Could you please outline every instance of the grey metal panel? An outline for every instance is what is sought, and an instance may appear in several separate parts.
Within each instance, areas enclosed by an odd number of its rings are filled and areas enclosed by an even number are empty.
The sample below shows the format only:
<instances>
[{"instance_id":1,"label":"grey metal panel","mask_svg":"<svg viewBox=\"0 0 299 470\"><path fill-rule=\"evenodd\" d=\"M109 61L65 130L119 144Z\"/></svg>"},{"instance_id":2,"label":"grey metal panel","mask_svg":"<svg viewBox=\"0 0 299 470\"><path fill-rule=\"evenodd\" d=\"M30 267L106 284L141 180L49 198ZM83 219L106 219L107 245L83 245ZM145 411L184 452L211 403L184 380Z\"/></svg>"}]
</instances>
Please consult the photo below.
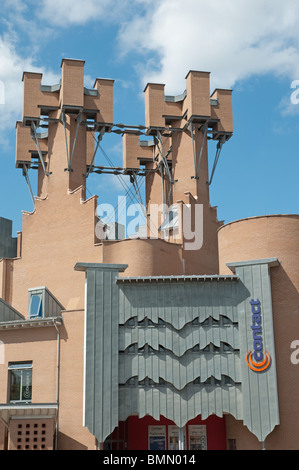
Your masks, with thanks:
<instances>
[{"instance_id":1,"label":"grey metal panel","mask_svg":"<svg viewBox=\"0 0 299 470\"><path fill-rule=\"evenodd\" d=\"M17 238L12 237L12 221L6 218L0 217L0 258L15 258L17 255Z\"/></svg>"},{"instance_id":2,"label":"grey metal panel","mask_svg":"<svg viewBox=\"0 0 299 470\"><path fill-rule=\"evenodd\" d=\"M218 320L221 313L233 321L237 321L237 305L243 297L244 293L240 285L236 290L235 282L213 281L205 282L173 283L169 282L152 284L151 283L135 284L120 284L120 302L119 306L120 310L120 323L124 324L128 319L137 315L139 321L148 316L154 323L158 323L159 318L173 325L174 328L179 329L184 327L186 323L198 318L202 323L209 315ZM236 304L231 304L233 300Z\"/></svg>"},{"instance_id":3,"label":"grey metal panel","mask_svg":"<svg viewBox=\"0 0 299 470\"><path fill-rule=\"evenodd\" d=\"M220 381L222 375L228 376L235 382L241 382L239 355L231 353L202 354L194 353L188 353L183 356L178 358L169 352L162 354L121 354L119 357L119 383L124 384L132 377L136 377L141 381L147 377L158 383L160 378L172 384L177 390L181 390L189 383L199 378L202 383L212 376Z\"/></svg>"},{"instance_id":4,"label":"grey metal panel","mask_svg":"<svg viewBox=\"0 0 299 470\"><path fill-rule=\"evenodd\" d=\"M5 301L1 298L0 299L0 322L4 322L16 320L23 320L26 318L18 312L11 306Z\"/></svg>"},{"instance_id":5,"label":"grey metal panel","mask_svg":"<svg viewBox=\"0 0 299 470\"><path fill-rule=\"evenodd\" d=\"M127 349L129 345L137 343L139 349L146 344L157 350L161 346L171 351L177 356L182 356L187 350L199 345L200 349L204 349L208 344L212 343L219 348L221 342L226 343L234 349L239 349L239 340L238 327L235 323L225 326L213 326L215 325L201 327L188 323L185 327L178 331L168 324L161 326L157 325L153 326L139 327L126 326L120 325L119 330L119 350L123 351Z\"/></svg>"},{"instance_id":6,"label":"grey metal panel","mask_svg":"<svg viewBox=\"0 0 299 470\"><path fill-rule=\"evenodd\" d=\"M196 282L193 278L182 282L171 282L166 278L161 282L152 282L118 283L120 288L119 303L120 312L119 343L120 354L119 359L119 383L124 384L134 377L140 383L134 387L120 386L120 415L124 418L133 413L138 413L140 417L149 414L158 419L162 415L174 421L180 426L200 414L205 417L215 413L222 417L223 412L228 412L239 419L242 414L240 383L241 379L239 351L238 316L237 305L249 292L244 292L243 285L222 279ZM199 380L202 385L207 379L220 380L226 375L233 381L231 386L224 387L200 386L193 381ZM210 344L220 348L221 343L226 343L232 348L231 352L204 353L203 349ZM147 378L158 384L161 378L167 383L167 387L147 387L141 382ZM130 352L132 344L137 348L142 348L147 345L153 348L152 353ZM148 318L154 324L142 326L140 322ZM159 352L159 346L166 348L165 352ZM198 352L191 350L196 346L200 347ZM134 325L124 324L130 319ZM159 325L159 319L163 320L164 325ZM198 318L198 325L191 324ZM226 324L223 317L227 317ZM209 325L205 326L208 319Z\"/></svg>"},{"instance_id":7,"label":"grey metal panel","mask_svg":"<svg viewBox=\"0 0 299 470\"><path fill-rule=\"evenodd\" d=\"M115 280L118 274L118 268L101 267L101 265L87 269L86 327L85 340L86 349L85 372L85 424L92 434L96 436L99 442L103 442L106 438L118 424L118 312L118 290Z\"/></svg>"},{"instance_id":8,"label":"grey metal panel","mask_svg":"<svg viewBox=\"0 0 299 470\"><path fill-rule=\"evenodd\" d=\"M222 417L224 413L229 413L237 419L242 419L242 395L240 386L221 386L217 387L209 386L203 387L190 385L186 387L181 391L176 390L172 385L168 385L161 387L146 387L142 388L126 387L120 387L119 394L119 416L120 420L125 420L132 414L138 414L141 419L148 414L159 420L162 415L175 422L177 426L182 427L193 417L201 415L202 420L213 414Z\"/></svg>"},{"instance_id":9,"label":"grey metal panel","mask_svg":"<svg viewBox=\"0 0 299 470\"><path fill-rule=\"evenodd\" d=\"M56 92L60 90L61 86L61 81L60 83L53 85L40 85L40 90L43 92Z\"/></svg>"},{"instance_id":10,"label":"grey metal panel","mask_svg":"<svg viewBox=\"0 0 299 470\"><path fill-rule=\"evenodd\" d=\"M240 303L239 308L240 349L244 415L243 418L244 424L257 436L260 441L264 441L267 436L279 422L279 413L276 369L274 339L272 311L272 302L269 269L267 262L263 264L259 260L257 264L253 263L235 267L237 272L250 294L244 301ZM262 372L257 372L250 370L246 362L246 358L247 352L253 350L253 335L251 327L252 323L251 319L252 315L250 302L251 298L255 300L259 299L261 303L262 321L262 332L264 348L270 353L271 359L271 364L269 368Z\"/></svg>"},{"instance_id":11,"label":"grey metal panel","mask_svg":"<svg viewBox=\"0 0 299 470\"><path fill-rule=\"evenodd\" d=\"M269 267L273 267L281 265L280 264L278 258L265 258L267 259L262 259L250 260L235 262L227 263L226 265L233 271L231 272L236 272L236 268L241 267L257 265L266 265L266 263Z\"/></svg>"},{"instance_id":12,"label":"grey metal panel","mask_svg":"<svg viewBox=\"0 0 299 470\"><path fill-rule=\"evenodd\" d=\"M85 417L88 428L101 442L112 432L119 419L123 420L131 414L138 413L140 417L150 414L158 420L161 414L174 421L178 426L182 426L189 420L200 414L203 420L213 413L222 416L226 412L244 421L250 430L262 441L279 421L274 349L270 281L267 263L257 262L236 266L237 275L234 280L214 277L170 280L170 278L127 280L116 279L118 270L126 267L115 265L78 264L77 269L87 271ZM257 295L263 304L263 322L265 346L272 356L271 368L265 373L257 374L247 368L246 355L252 341L249 300ZM214 351L225 342L232 350ZM202 350L209 344L213 346L209 353ZM230 385L225 385L224 376L231 379ZM130 319L136 323L133 327L125 323ZM197 354L191 349L199 345ZM200 325L191 324L197 318ZM210 325L203 324L208 318ZM159 320L163 320L165 324L161 326ZM131 352L132 344L136 349ZM149 386L150 380L155 384ZM145 348L138 352L137 348Z\"/></svg>"},{"instance_id":13,"label":"grey metal panel","mask_svg":"<svg viewBox=\"0 0 299 470\"><path fill-rule=\"evenodd\" d=\"M169 95L165 95L164 98L165 102L178 102L182 101L186 98L187 94L187 93L186 89L182 94L176 95L175 96Z\"/></svg>"},{"instance_id":14,"label":"grey metal panel","mask_svg":"<svg viewBox=\"0 0 299 470\"><path fill-rule=\"evenodd\" d=\"M61 311L65 309L64 308L63 306L47 288L45 288L44 295L45 307L44 312L44 316L46 317L50 317L57 316L61 315Z\"/></svg>"}]
</instances>

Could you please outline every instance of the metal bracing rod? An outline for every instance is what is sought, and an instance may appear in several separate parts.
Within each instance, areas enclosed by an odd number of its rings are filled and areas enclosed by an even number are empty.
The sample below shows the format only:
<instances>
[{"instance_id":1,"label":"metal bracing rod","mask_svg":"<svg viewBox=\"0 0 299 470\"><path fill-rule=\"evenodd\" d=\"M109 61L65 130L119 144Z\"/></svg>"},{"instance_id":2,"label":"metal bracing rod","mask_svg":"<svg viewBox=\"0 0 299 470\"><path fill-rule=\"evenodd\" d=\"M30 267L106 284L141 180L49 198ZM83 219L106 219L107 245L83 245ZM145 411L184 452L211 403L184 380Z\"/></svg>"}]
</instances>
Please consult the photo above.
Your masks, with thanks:
<instances>
[{"instance_id":1,"label":"metal bracing rod","mask_svg":"<svg viewBox=\"0 0 299 470\"><path fill-rule=\"evenodd\" d=\"M68 169L70 164L69 161L68 144L67 140L66 125L66 123L65 114L63 110L61 113L61 119L64 126L65 139L66 145L66 151L67 161Z\"/></svg>"},{"instance_id":2,"label":"metal bracing rod","mask_svg":"<svg viewBox=\"0 0 299 470\"><path fill-rule=\"evenodd\" d=\"M164 181L164 166L162 161L160 164L161 179L162 183L162 223L164 222L165 218L165 198Z\"/></svg>"},{"instance_id":3,"label":"metal bracing rod","mask_svg":"<svg viewBox=\"0 0 299 470\"><path fill-rule=\"evenodd\" d=\"M197 179L199 174L199 170L202 157L204 147L208 130L208 125L207 123L205 124L204 125L203 139L202 141L200 153L198 163L197 169L195 174L195 178ZM193 138L193 135L192 136Z\"/></svg>"},{"instance_id":4,"label":"metal bracing rod","mask_svg":"<svg viewBox=\"0 0 299 470\"><path fill-rule=\"evenodd\" d=\"M36 128L34 121L32 121L31 126L31 135L35 142L40 160L45 174L47 176L51 175L49 174L51 173L47 172L45 166L41 151L37 135Z\"/></svg>"},{"instance_id":5,"label":"metal bracing rod","mask_svg":"<svg viewBox=\"0 0 299 470\"><path fill-rule=\"evenodd\" d=\"M26 165L23 165L23 174L25 177L30 193L32 200L34 206L35 204L35 199L33 194L32 189L30 182L28 173L28 169Z\"/></svg>"},{"instance_id":6,"label":"metal bracing rod","mask_svg":"<svg viewBox=\"0 0 299 470\"><path fill-rule=\"evenodd\" d=\"M192 121L190 124L190 129L192 141L192 148L193 152L194 166L195 176L190 178L198 179L199 172L201 160L202 158L203 150L208 130L208 125L207 121L202 127L204 127L203 138L201 146L199 158L198 163L196 169L196 154L195 150L194 133L194 129Z\"/></svg>"},{"instance_id":7,"label":"metal bracing rod","mask_svg":"<svg viewBox=\"0 0 299 470\"><path fill-rule=\"evenodd\" d=\"M73 159L74 155L75 148L78 134L79 127L82 121L82 112L80 111L77 118L77 123L75 136L73 144L71 156L70 161L68 167L69 172L71 169Z\"/></svg>"},{"instance_id":8,"label":"metal bracing rod","mask_svg":"<svg viewBox=\"0 0 299 470\"><path fill-rule=\"evenodd\" d=\"M172 194L173 188L173 184L171 184L170 186L167 202L168 207L170 203L170 199Z\"/></svg>"},{"instance_id":9,"label":"metal bracing rod","mask_svg":"<svg viewBox=\"0 0 299 470\"><path fill-rule=\"evenodd\" d=\"M158 139L161 145L161 151L157 142L157 146L158 150L161 156L168 176L170 181L172 184L174 183L172 179L172 178L167 161L167 155L171 152L169 151L166 156L164 149L161 136L160 131L157 131Z\"/></svg>"},{"instance_id":10,"label":"metal bracing rod","mask_svg":"<svg viewBox=\"0 0 299 470\"><path fill-rule=\"evenodd\" d=\"M211 185L215 170L219 159L222 147L225 142L225 137L223 136L219 142L218 141L217 148L215 158L213 166L211 175L208 184Z\"/></svg>"},{"instance_id":11,"label":"metal bracing rod","mask_svg":"<svg viewBox=\"0 0 299 470\"><path fill-rule=\"evenodd\" d=\"M101 131L99 134L96 145L92 159L91 163L86 174L85 173L85 177L86 179L89 175L93 166L93 165L95 158L100 142L102 139L105 132L105 130L103 127Z\"/></svg>"},{"instance_id":12,"label":"metal bracing rod","mask_svg":"<svg viewBox=\"0 0 299 470\"><path fill-rule=\"evenodd\" d=\"M168 154L170 153L172 149L170 148L166 155L163 146L161 132L157 131L158 138L161 144L162 150L161 152L159 145L156 139L156 144L158 148L158 150L162 158L163 163L169 179L170 184L170 188L167 200L167 204L169 205L169 204L173 189L173 186L176 181L173 180L168 164L167 159ZM163 200L163 206L165 201L164 190L164 184L163 171L163 167L161 171L162 180Z\"/></svg>"},{"instance_id":13,"label":"metal bracing rod","mask_svg":"<svg viewBox=\"0 0 299 470\"><path fill-rule=\"evenodd\" d=\"M196 159L195 148L194 137L193 128L193 124L194 123L190 122L190 130L192 141L193 158L194 162L194 166L195 178L196 176Z\"/></svg>"},{"instance_id":14,"label":"metal bracing rod","mask_svg":"<svg viewBox=\"0 0 299 470\"><path fill-rule=\"evenodd\" d=\"M146 211L145 211L143 203L141 194L139 188L137 178L135 173L134 171L132 172L133 178L133 185L137 194L138 200L143 212L143 214L146 220Z\"/></svg>"},{"instance_id":15,"label":"metal bracing rod","mask_svg":"<svg viewBox=\"0 0 299 470\"><path fill-rule=\"evenodd\" d=\"M131 193L131 188L133 187L130 188L124 180L124 179L117 175L120 183L124 189L126 193L126 196L129 196L130 201L133 205L135 202ZM101 146L101 144L99 147L103 154L106 159L111 166L111 167L115 168L110 158Z\"/></svg>"}]
</instances>

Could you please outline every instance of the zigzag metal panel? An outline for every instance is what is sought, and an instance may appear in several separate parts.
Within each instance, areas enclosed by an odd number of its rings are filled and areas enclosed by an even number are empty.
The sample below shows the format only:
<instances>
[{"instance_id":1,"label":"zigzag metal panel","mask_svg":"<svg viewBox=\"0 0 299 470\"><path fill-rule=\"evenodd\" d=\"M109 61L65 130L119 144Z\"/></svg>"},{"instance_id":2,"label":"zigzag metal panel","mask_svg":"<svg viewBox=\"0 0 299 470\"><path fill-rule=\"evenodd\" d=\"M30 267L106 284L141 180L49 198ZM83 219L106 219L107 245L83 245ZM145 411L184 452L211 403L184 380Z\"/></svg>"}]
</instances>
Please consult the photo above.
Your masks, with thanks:
<instances>
[{"instance_id":1,"label":"zigzag metal panel","mask_svg":"<svg viewBox=\"0 0 299 470\"><path fill-rule=\"evenodd\" d=\"M168 278L152 280L119 280L120 289L119 298L120 317L119 334L119 382L120 386L119 399L119 410L121 419L126 419L130 414L138 413L140 417L150 414L158 421L161 415L172 420L180 427L184 426L189 420L201 414L203 419L211 414L222 416L225 411L239 419L242 415L239 340L236 306L237 302L233 305L232 298L240 300L240 294L235 288L237 277L220 278L188 278Z\"/></svg>"},{"instance_id":2,"label":"zigzag metal panel","mask_svg":"<svg viewBox=\"0 0 299 470\"><path fill-rule=\"evenodd\" d=\"M227 320L227 317L220 317L220 321L215 321L208 317L201 325L197 322L187 323L185 327L180 330L174 329L170 324L164 323L164 325L160 323L156 324L152 322L151 326L142 326L138 321L136 326L130 325L120 325L119 334L119 347L120 351L124 351L131 345L136 343L140 349L147 344L157 351L160 346L172 351L177 356L181 356L187 352L187 350L194 348L199 345L202 350L212 343L217 347L222 343L227 343L234 349L239 349L239 338L238 325Z\"/></svg>"},{"instance_id":3,"label":"zigzag metal panel","mask_svg":"<svg viewBox=\"0 0 299 470\"><path fill-rule=\"evenodd\" d=\"M138 279L127 284L125 279L120 280L120 293L119 316L120 324L124 324L130 317L137 317L138 322L147 317L151 319L154 323L158 323L159 318L172 325L178 330L184 327L188 323L199 317L200 324L209 317L219 320L220 315L226 316L234 322L238 322L238 317L237 306L240 299L240 286L235 282L238 278L230 276L222 278L220 276L217 278L203 278L191 277L182 278L180 282L176 282L176 278L163 281L157 279L156 282L138 282Z\"/></svg>"},{"instance_id":4,"label":"zigzag metal panel","mask_svg":"<svg viewBox=\"0 0 299 470\"><path fill-rule=\"evenodd\" d=\"M159 384L160 379L171 384L178 390L183 390L185 386L198 380L202 383L213 377L219 381L224 377L231 379L231 382L241 383L240 368L240 359L238 353L211 353L207 354L199 352L188 352L179 358L170 352L146 354L142 353L121 355L119 358L119 383L125 385L131 378L136 377L142 382L146 377Z\"/></svg>"},{"instance_id":5,"label":"zigzag metal panel","mask_svg":"<svg viewBox=\"0 0 299 470\"><path fill-rule=\"evenodd\" d=\"M183 427L189 420L191 416L196 416L201 415L202 420L213 414L221 416L225 413L230 413L238 419L242 419L242 399L241 386L217 386L213 385L207 386L195 386L192 384L188 385L180 392L172 386L168 384L163 387L152 386L136 387L121 387L119 393L119 416L120 420L124 420L133 413L138 413L140 418L148 414L159 420L161 414L166 417L175 422L179 427Z\"/></svg>"}]
</instances>

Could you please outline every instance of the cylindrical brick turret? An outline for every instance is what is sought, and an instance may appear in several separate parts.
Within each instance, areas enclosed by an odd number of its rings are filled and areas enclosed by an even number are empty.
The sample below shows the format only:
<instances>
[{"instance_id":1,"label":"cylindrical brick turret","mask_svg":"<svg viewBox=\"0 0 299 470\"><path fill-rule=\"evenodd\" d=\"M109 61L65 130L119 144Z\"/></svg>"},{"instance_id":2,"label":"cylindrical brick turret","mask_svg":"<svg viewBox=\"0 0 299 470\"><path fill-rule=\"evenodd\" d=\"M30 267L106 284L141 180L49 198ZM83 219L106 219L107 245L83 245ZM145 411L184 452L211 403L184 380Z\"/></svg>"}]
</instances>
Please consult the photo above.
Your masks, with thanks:
<instances>
[{"instance_id":1,"label":"cylindrical brick turret","mask_svg":"<svg viewBox=\"0 0 299 470\"><path fill-rule=\"evenodd\" d=\"M266 449L294 449L298 448L296 433L296 428L299 418L299 365L292 364L291 357L292 352L291 343L295 340L299 340L299 235L299 215L275 215L255 217L244 219L224 225L218 230L219 254L219 268L221 274L230 273L225 263L270 258L277 258L280 264L278 267L270 268L274 327L280 418L280 425L269 436L266 441ZM235 421L227 418L228 428L228 433L246 448L245 440L249 433Z\"/></svg>"}]
</instances>

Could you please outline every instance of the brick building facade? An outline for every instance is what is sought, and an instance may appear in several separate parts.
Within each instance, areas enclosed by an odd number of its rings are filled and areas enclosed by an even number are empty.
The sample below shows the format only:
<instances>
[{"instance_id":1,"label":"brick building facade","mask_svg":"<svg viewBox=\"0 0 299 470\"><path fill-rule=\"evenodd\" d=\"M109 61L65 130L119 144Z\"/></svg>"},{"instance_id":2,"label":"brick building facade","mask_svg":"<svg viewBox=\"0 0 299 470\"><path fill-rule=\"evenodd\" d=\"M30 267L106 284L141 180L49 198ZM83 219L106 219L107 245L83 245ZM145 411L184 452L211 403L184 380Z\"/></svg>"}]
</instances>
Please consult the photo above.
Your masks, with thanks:
<instances>
[{"instance_id":1,"label":"brick building facade","mask_svg":"<svg viewBox=\"0 0 299 470\"><path fill-rule=\"evenodd\" d=\"M137 127L113 124L113 80L96 79L93 89L84 88L84 61L64 59L61 65L61 83L51 86L43 86L41 74L24 72L23 118L17 124L16 167L22 169L31 190L29 175L32 169L38 170L38 187L33 213L23 212L23 227L16 240L12 240L8 220L1 225L0 295L0 449L177 449L293 449L297 448L297 369L290 359L290 346L295 337L299 301L298 242L299 215L261 216L224 225L217 217L217 210L209 202L210 185L221 148L233 135L231 91L219 89L210 94L209 73L190 71L186 77L186 90L181 96L165 96L163 84L148 84L145 89L145 125ZM108 239L105 225L97 216L98 196L86 199L86 179L91 172L115 171L128 176L138 193L138 175L145 178L146 235L142 237ZM110 132L121 133L123 142L123 168L114 169L94 165L99 142ZM213 168L208 168L208 139L215 142L217 151ZM157 217L153 210L162 207Z\"/></svg>"}]
</instances>

